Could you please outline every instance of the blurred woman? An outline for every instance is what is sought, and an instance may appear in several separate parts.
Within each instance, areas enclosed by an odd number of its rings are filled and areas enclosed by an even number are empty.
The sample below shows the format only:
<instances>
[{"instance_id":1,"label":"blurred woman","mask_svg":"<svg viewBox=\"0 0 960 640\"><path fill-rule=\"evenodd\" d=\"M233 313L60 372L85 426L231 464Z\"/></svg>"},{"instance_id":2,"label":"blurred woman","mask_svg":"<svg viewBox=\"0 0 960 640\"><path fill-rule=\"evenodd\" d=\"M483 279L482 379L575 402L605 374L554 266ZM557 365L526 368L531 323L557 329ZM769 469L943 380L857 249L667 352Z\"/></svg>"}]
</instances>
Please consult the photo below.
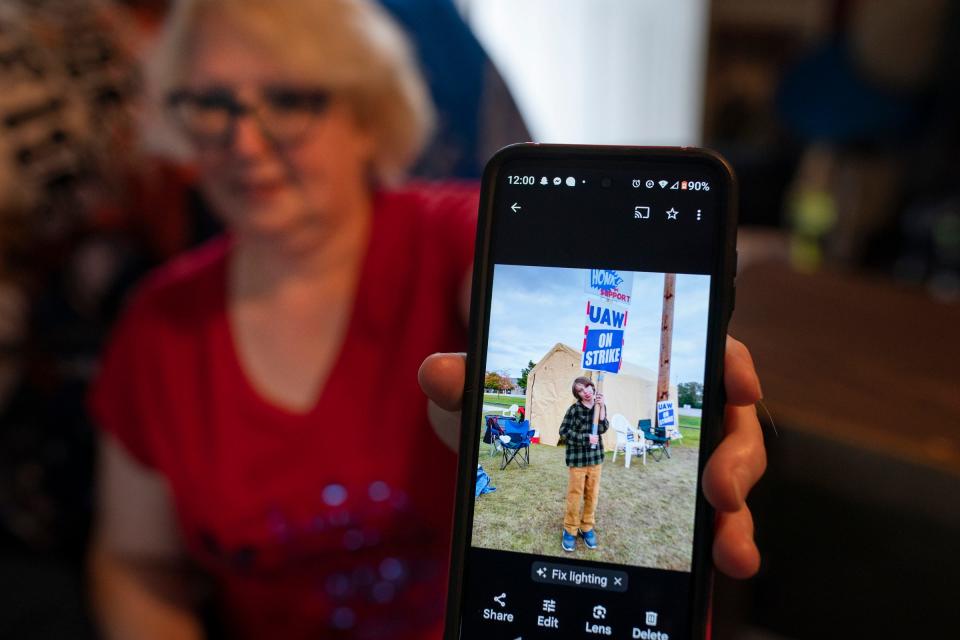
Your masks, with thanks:
<instances>
[{"instance_id":1,"label":"blurred woman","mask_svg":"<svg viewBox=\"0 0 960 640\"><path fill-rule=\"evenodd\" d=\"M111 342L91 398L92 414L102 430L99 515L91 559L96 614L108 638L201 638L195 603L205 592L186 581L188 563L210 579L217 608L232 637L293 637L421 638L440 637L456 458L429 424L427 403L417 386L417 369L428 354L462 350L465 342L462 308L471 258L477 195L470 185L386 187L397 182L428 136L431 108L403 37L378 7L364 0L184 0L173 8L151 71L153 82L197 167L204 193L229 230L226 236L178 259L149 277L132 298ZM436 356L423 367L422 382L442 406L455 410L462 382L462 361L456 356ZM735 543L751 545L750 534L739 532Z\"/></svg>"},{"instance_id":2,"label":"blurred woman","mask_svg":"<svg viewBox=\"0 0 960 640\"><path fill-rule=\"evenodd\" d=\"M102 507L95 565L98 610L108 630L134 635L157 614L183 630L197 628L190 616L157 601L130 560L188 557L215 581L217 594L236 630L252 636L294 637L319 628L381 638L424 629L437 621L439 607L418 606L443 592L449 509L454 458L430 430L415 374L423 358L433 351L463 349L458 300L469 264L476 196L472 188L378 190L374 187L397 180L430 131L430 104L401 35L377 7L365 2L224 2L194 0L175 6L151 71L155 87L193 154L205 195L229 229L228 236L179 259L150 278L130 302L109 350L90 404L103 436Z\"/></svg>"}]
</instances>

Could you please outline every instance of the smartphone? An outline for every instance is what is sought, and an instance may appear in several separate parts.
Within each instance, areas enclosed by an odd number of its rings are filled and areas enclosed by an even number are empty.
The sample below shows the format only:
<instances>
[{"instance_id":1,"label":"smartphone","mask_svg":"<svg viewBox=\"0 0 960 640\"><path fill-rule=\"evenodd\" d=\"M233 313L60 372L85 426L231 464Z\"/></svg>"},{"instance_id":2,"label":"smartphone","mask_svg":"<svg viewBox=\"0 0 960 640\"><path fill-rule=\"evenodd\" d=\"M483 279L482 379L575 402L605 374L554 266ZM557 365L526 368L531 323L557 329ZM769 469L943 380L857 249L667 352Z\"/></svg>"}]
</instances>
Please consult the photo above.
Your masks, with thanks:
<instances>
[{"instance_id":1,"label":"smartphone","mask_svg":"<svg viewBox=\"0 0 960 640\"><path fill-rule=\"evenodd\" d=\"M522 144L501 149L488 163L483 178L473 283L454 531L445 638L618 638L674 640L705 637L711 578L712 512L700 489L701 470L721 435L724 398L722 380L726 330L734 304L736 183L730 165L714 152L700 149Z\"/></svg>"}]
</instances>

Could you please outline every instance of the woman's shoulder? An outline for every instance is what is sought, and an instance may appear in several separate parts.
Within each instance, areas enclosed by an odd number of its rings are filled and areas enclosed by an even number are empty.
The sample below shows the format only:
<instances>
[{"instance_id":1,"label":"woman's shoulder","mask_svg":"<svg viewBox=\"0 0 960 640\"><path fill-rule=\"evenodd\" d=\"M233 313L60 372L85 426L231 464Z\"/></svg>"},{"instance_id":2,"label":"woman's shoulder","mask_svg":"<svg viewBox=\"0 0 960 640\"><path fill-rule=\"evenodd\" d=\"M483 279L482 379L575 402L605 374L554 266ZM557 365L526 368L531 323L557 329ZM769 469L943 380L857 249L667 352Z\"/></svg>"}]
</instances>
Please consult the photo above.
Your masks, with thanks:
<instances>
[{"instance_id":1,"label":"woman's shoulder","mask_svg":"<svg viewBox=\"0 0 960 640\"><path fill-rule=\"evenodd\" d=\"M432 219L447 217L465 217L471 220L476 218L479 201L480 186L478 182L468 180L426 181L418 180L409 182L401 186L379 191L375 207L379 211L393 212L409 217Z\"/></svg>"},{"instance_id":2,"label":"woman's shoulder","mask_svg":"<svg viewBox=\"0 0 960 640\"><path fill-rule=\"evenodd\" d=\"M147 313L154 318L173 318L202 312L221 299L225 282L225 265L230 243L226 236L220 236L177 256L147 274L136 287L131 295L127 305L128 314Z\"/></svg>"},{"instance_id":3,"label":"woman's shoulder","mask_svg":"<svg viewBox=\"0 0 960 640\"><path fill-rule=\"evenodd\" d=\"M451 290L458 289L473 258L479 199L479 185L475 182L461 181L428 182L416 181L397 188L379 191L376 196L374 211L375 241L384 255L383 260L388 260L390 269L394 269L393 257L400 251L404 254L409 265L421 265L421 273L446 272L453 278L450 282Z\"/></svg>"}]
</instances>

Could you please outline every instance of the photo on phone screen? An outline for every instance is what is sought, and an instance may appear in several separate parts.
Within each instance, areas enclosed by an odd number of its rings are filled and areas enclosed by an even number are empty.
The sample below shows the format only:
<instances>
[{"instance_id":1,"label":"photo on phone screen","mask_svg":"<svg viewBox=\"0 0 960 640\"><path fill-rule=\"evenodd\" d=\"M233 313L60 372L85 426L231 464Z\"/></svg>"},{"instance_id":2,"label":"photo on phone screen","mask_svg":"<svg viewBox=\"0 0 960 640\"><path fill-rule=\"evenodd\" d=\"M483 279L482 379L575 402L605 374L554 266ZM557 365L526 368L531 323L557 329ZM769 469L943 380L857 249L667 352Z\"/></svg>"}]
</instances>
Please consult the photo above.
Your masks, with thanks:
<instances>
[{"instance_id":1,"label":"photo on phone screen","mask_svg":"<svg viewBox=\"0 0 960 640\"><path fill-rule=\"evenodd\" d=\"M477 495L474 509L472 543L474 547L678 571L690 571L692 553L710 276L637 272L617 270L495 265L485 370L490 378L526 370L525 385L507 393L491 387L485 392L478 458L497 493ZM565 417L584 403L573 393L576 381L587 378L604 398L606 418L596 449L571 442L575 434L563 434ZM672 299L669 374L662 399L658 395L665 289ZM577 539L573 551L563 550L560 531L565 525L575 537L578 529L589 527L598 539L593 550ZM596 475L586 487L579 474L596 465Z\"/></svg>"},{"instance_id":2,"label":"photo on phone screen","mask_svg":"<svg viewBox=\"0 0 960 640\"><path fill-rule=\"evenodd\" d=\"M733 177L723 160L703 150L523 145L506 149L493 159L484 177L471 312L471 348L468 356L446 634L448 638L625 638L663 640L704 637L711 571L712 513L699 488L703 465L719 438L722 415L722 359L733 294L735 217Z\"/></svg>"}]
</instances>

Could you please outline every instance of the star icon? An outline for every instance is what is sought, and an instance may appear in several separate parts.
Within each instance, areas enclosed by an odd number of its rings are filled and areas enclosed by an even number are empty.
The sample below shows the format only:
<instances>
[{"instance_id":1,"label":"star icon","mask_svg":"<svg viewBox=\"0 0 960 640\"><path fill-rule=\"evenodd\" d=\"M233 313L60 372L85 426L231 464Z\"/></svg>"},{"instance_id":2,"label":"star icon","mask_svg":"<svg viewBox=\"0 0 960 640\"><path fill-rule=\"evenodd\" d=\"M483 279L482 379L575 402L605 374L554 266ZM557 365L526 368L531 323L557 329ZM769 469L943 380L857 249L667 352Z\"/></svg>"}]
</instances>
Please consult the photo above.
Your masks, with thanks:
<instances>
[{"instance_id":1,"label":"star icon","mask_svg":"<svg viewBox=\"0 0 960 640\"><path fill-rule=\"evenodd\" d=\"M666 212L668 221L669 220L676 220L677 218L678 213L679 213L675 208L671 207L671 209L667 211Z\"/></svg>"}]
</instances>

